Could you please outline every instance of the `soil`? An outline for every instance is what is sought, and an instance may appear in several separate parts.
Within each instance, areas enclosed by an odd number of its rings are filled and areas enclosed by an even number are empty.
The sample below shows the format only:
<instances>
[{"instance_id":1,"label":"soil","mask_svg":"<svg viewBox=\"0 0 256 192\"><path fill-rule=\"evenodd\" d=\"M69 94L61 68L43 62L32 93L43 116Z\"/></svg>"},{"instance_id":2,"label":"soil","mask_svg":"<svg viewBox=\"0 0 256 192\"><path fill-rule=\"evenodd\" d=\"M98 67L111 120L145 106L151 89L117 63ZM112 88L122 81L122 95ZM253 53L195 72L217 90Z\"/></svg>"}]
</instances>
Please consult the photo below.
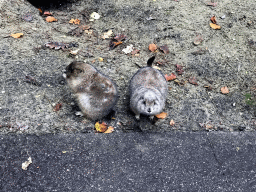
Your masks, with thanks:
<instances>
[{"instance_id":1,"label":"soil","mask_svg":"<svg viewBox=\"0 0 256 192\"><path fill-rule=\"evenodd\" d=\"M83 0L73 1L57 8L52 7L46 8L58 21L48 23L38 9L25 0L5 0L0 2L0 37L1 41L0 52L0 133L23 133L27 134L66 133L95 133L94 122L76 115L78 108L71 91L67 85L63 76L66 66L74 60L83 61L92 65L115 81L118 87L119 99L112 114L101 120L114 127L116 132L127 132L142 131L155 132L178 131L252 131L256 129L255 113L256 79L256 58L256 14L254 1L234 0L216 1L217 6L208 6L209 0L186 0L182 1L170 0L135 0L131 1L119 0ZM176 73L177 77L175 81L168 81L169 90L167 102L164 111L168 114L166 118L150 120L145 115L138 122L129 108L129 93L128 88L130 79L139 68L145 66L147 61L152 55L156 55L155 65L161 69L164 74ZM113 30L113 35L124 34L126 38L123 43L110 50L111 38L103 39L102 35L109 30ZM170 53L164 53L159 49L153 53L148 48L151 43L155 43L158 47L166 45ZM121 50L130 45L139 50L139 55L126 54ZM210 27L210 19L214 14L221 30L216 30ZM50 48L44 45L50 42L58 42L63 46L59 49ZM92 12L98 13L101 17L90 22L90 16ZM183 71L180 76L175 68L177 64L182 66ZM228 95L221 93L221 88L226 85L229 91ZM10 35L16 33L23 33L22 37L13 39ZM70 19L79 19L81 24L69 24ZM193 43L196 37L201 37L202 41L198 46ZM75 56L69 52L79 50ZM169 124L171 120L175 122L174 126ZM59 108L55 107L60 102Z\"/></svg>"}]
</instances>

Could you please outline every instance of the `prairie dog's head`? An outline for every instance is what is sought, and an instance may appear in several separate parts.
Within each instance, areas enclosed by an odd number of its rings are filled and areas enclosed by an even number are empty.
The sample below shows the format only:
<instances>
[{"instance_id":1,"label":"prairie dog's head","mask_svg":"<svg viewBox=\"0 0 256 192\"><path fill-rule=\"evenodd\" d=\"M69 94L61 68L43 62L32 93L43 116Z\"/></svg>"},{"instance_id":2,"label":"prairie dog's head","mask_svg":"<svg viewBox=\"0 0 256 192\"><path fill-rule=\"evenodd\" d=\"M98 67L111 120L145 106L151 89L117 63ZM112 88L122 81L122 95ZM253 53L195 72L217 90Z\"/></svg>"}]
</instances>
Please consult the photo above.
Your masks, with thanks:
<instances>
[{"instance_id":1,"label":"prairie dog's head","mask_svg":"<svg viewBox=\"0 0 256 192\"><path fill-rule=\"evenodd\" d=\"M155 92L151 90L147 90L144 94L143 96L140 96L137 102L137 107L139 112L145 115L155 115L161 112L163 106L161 101L158 99L161 99Z\"/></svg>"}]
</instances>

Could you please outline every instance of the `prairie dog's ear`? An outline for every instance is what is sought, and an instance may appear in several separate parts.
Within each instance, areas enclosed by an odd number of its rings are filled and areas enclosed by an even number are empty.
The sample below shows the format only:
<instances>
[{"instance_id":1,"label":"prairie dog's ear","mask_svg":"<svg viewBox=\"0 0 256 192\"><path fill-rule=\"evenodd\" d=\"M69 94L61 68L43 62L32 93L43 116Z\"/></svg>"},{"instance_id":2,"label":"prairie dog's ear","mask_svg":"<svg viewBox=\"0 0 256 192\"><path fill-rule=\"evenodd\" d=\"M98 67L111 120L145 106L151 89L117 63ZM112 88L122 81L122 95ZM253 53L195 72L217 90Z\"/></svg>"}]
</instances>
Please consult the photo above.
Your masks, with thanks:
<instances>
[{"instance_id":1,"label":"prairie dog's ear","mask_svg":"<svg viewBox=\"0 0 256 192\"><path fill-rule=\"evenodd\" d=\"M155 58L155 56L154 56L150 58L149 58L147 62L147 66L152 67L152 64Z\"/></svg>"}]
</instances>

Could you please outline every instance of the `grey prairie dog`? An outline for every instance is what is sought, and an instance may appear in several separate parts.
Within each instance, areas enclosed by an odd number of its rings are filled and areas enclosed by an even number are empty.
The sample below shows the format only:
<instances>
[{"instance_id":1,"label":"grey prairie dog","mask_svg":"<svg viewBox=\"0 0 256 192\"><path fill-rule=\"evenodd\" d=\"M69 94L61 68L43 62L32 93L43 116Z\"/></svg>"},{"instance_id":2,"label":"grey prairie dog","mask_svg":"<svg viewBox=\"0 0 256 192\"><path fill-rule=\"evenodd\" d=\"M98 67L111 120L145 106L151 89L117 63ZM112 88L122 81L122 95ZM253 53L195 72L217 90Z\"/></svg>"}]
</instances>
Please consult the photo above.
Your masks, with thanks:
<instances>
[{"instance_id":1,"label":"grey prairie dog","mask_svg":"<svg viewBox=\"0 0 256 192\"><path fill-rule=\"evenodd\" d=\"M79 106L83 114L87 117L92 120L97 120L109 114L112 109L116 103L118 98L118 92L115 83L111 81L108 77L98 71L97 69L90 65L82 62L78 62L74 61L66 67L66 80L69 86L75 94L76 99Z\"/></svg>"},{"instance_id":2,"label":"grey prairie dog","mask_svg":"<svg viewBox=\"0 0 256 192\"><path fill-rule=\"evenodd\" d=\"M138 70L131 80L130 85L130 106L131 110L135 113L135 117L138 119L140 118L140 114L149 115L152 119L154 115L159 114L163 110L168 92L167 82L162 72L156 69L152 68L152 64L155 58L156 57L151 57L147 63L147 67L144 67Z\"/></svg>"}]
</instances>

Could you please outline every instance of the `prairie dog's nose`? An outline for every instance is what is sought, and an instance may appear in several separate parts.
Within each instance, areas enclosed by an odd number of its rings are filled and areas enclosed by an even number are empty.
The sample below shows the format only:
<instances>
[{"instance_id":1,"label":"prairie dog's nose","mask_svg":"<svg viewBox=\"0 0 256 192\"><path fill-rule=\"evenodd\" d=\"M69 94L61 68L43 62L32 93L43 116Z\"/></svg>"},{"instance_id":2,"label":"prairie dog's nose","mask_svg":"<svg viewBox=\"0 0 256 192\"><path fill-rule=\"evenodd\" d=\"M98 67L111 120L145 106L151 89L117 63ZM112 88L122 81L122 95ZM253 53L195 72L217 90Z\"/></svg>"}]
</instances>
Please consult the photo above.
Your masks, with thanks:
<instances>
[{"instance_id":1,"label":"prairie dog's nose","mask_svg":"<svg viewBox=\"0 0 256 192\"><path fill-rule=\"evenodd\" d=\"M151 111L151 109L149 107L148 110L149 114Z\"/></svg>"}]
</instances>

